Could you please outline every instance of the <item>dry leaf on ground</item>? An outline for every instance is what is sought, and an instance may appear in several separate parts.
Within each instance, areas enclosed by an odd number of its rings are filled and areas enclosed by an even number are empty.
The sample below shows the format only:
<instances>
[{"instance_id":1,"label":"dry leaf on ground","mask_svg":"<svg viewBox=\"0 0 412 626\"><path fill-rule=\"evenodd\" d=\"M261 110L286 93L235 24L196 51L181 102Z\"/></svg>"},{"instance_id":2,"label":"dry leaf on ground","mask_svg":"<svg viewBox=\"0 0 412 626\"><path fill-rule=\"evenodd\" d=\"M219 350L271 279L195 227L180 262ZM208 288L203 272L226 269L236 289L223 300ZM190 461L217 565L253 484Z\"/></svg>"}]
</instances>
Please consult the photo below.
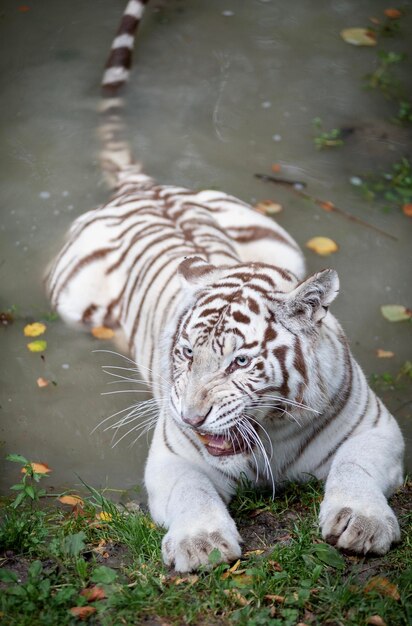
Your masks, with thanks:
<instances>
[{"instance_id":1,"label":"dry leaf on ground","mask_svg":"<svg viewBox=\"0 0 412 626\"><path fill-rule=\"evenodd\" d=\"M319 201L319 206L324 210L328 212L330 212L334 210L335 208L335 206L333 202L329 201L321 201L320 203Z\"/></svg>"},{"instance_id":2,"label":"dry leaf on ground","mask_svg":"<svg viewBox=\"0 0 412 626\"><path fill-rule=\"evenodd\" d=\"M374 626L386 626L386 622L382 619L382 617L376 614L377 615L373 615L367 618L366 623L367 624Z\"/></svg>"},{"instance_id":3,"label":"dry leaf on ground","mask_svg":"<svg viewBox=\"0 0 412 626\"><path fill-rule=\"evenodd\" d=\"M32 352L44 352L47 348L47 342L44 340L36 340L36 341L28 343L27 346L28 350Z\"/></svg>"},{"instance_id":4,"label":"dry leaf on ground","mask_svg":"<svg viewBox=\"0 0 412 626\"><path fill-rule=\"evenodd\" d=\"M100 587L96 586L92 586L84 589L80 592L80 595L86 598L88 602L93 602L99 600L105 599L106 597L105 591Z\"/></svg>"},{"instance_id":5,"label":"dry leaf on ground","mask_svg":"<svg viewBox=\"0 0 412 626\"><path fill-rule=\"evenodd\" d=\"M376 352L376 356L379 358L391 358L395 356L395 353L391 351L387 351L382 349L377 349Z\"/></svg>"},{"instance_id":6,"label":"dry leaf on ground","mask_svg":"<svg viewBox=\"0 0 412 626\"><path fill-rule=\"evenodd\" d=\"M47 464L43 463L35 462L31 462L30 465L33 471L39 474L46 474L52 471L52 470ZM21 473L27 473L25 466L21 469Z\"/></svg>"},{"instance_id":7,"label":"dry leaf on ground","mask_svg":"<svg viewBox=\"0 0 412 626\"><path fill-rule=\"evenodd\" d=\"M412 217L412 203L407 203L403 205L402 210L405 216L406 215L408 217Z\"/></svg>"},{"instance_id":8,"label":"dry leaf on ground","mask_svg":"<svg viewBox=\"0 0 412 626\"><path fill-rule=\"evenodd\" d=\"M65 495L58 498L58 499L61 503L66 504L72 506L83 505L84 503L83 499L79 496L75 495Z\"/></svg>"},{"instance_id":9,"label":"dry leaf on ground","mask_svg":"<svg viewBox=\"0 0 412 626\"><path fill-rule=\"evenodd\" d=\"M395 8L388 8L384 10L384 12L385 16L391 19L397 19L401 17L402 15L401 11Z\"/></svg>"},{"instance_id":10,"label":"dry leaf on ground","mask_svg":"<svg viewBox=\"0 0 412 626\"><path fill-rule=\"evenodd\" d=\"M412 315L412 311L408 309L402 305L382 305L381 308L381 312L384 318L391 322L397 322L406 320L411 319Z\"/></svg>"},{"instance_id":11,"label":"dry leaf on ground","mask_svg":"<svg viewBox=\"0 0 412 626\"><path fill-rule=\"evenodd\" d=\"M274 594L268 594L264 596L265 599L271 602L278 603L284 603L285 599L285 596L278 595Z\"/></svg>"},{"instance_id":12,"label":"dry leaf on ground","mask_svg":"<svg viewBox=\"0 0 412 626\"><path fill-rule=\"evenodd\" d=\"M79 619L83 620L87 619L91 615L97 611L96 607L90 606L83 606L81 607L72 607L70 610L71 614Z\"/></svg>"},{"instance_id":13,"label":"dry leaf on ground","mask_svg":"<svg viewBox=\"0 0 412 626\"><path fill-rule=\"evenodd\" d=\"M375 33L367 28L354 27L342 30L340 34L343 40L347 43L358 46L375 46L377 42Z\"/></svg>"},{"instance_id":14,"label":"dry leaf on ground","mask_svg":"<svg viewBox=\"0 0 412 626\"><path fill-rule=\"evenodd\" d=\"M37 382L37 386L40 388L47 387L50 383L50 381L42 377L39 377L36 382Z\"/></svg>"},{"instance_id":15,"label":"dry leaf on ground","mask_svg":"<svg viewBox=\"0 0 412 626\"><path fill-rule=\"evenodd\" d=\"M113 338L115 334L113 330L113 329L103 326L99 327L96 327L92 328L91 332L94 337L98 339L109 339Z\"/></svg>"},{"instance_id":16,"label":"dry leaf on ground","mask_svg":"<svg viewBox=\"0 0 412 626\"><path fill-rule=\"evenodd\" d=\"M238 592L231 589L224 589L223 592L229 599L236 601L239 605L244 606L250 605L250 601L246 599L243 595Z\"/></svg>"},{"instance_id":17,"label":"dry leaf on ground","mask_svg":"<svg viewBox=\"0 0 412 626\"><path fill-rule=\"evenodd\" d=\"M37 322L30 324L29 324L24 327L24 335L27 337L36 337L43 334L46 330L46 326L42 323Z\"/></svg>"},{"instance_id":18,"label":"dry leaf on ground","mask_svg":"<svg viewBox=\"0 0 412 626\"><path fill-rule=\"evenodd\" d=\"M375 591L382 595L390 597L397 601L400 599L400 595L397 586L389 581L387 578L381 577L372 577L369 581L364 588L364 592L369 593L367 592Z\"/></svg>"},{"instance_id":19,"label":"dry leaf on ground","mask_svg":"<svg viewBox=\"0 0 412 626\"><path fill-rule=\"evenodd\" d=\"M190 586L194 584L199 580L199 576L195 575L189 575L185 577L178 577L174 576L169 578L169 582L170 582L176 586L178 586L185 583L189 583L189 587Z\"/></svg>"},{"instance_id":20,"label":"dry leaf on ground","mask_svg":"<svg viewBox=\"0 0 412 626\"><path fill-rule=\"evenodd\" d=\"M311 239L306 243L306 247L310 249L319 255L323 256L327 256L338 251L339 248L335 241L327 237L318 236Z\"/></svg>"},{"instance_id":21,"label":"dry leaf on ground","mask_svg":"<svg viewBox=\"0 0 412 626\"><path fill-rule=\"evenodd\" d=\"M282 205L271 200L263 200L254 206L255 210L265 215L270 216L280 213L283 209Z\"/></svg>"}]
</instances>

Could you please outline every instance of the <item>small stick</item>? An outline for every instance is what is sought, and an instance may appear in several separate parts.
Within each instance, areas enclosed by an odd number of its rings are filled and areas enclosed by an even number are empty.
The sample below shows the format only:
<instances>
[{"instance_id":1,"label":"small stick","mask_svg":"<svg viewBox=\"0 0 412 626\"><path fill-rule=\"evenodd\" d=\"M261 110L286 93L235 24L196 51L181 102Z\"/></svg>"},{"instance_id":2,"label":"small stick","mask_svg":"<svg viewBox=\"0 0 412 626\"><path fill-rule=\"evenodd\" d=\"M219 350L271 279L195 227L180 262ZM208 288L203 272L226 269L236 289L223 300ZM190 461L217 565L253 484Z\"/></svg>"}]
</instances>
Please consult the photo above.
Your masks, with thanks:
<instances>
[{"instance_id":1,"label":"small stick","mask_svg":"<svg viewBox=\"0 0 412 626\"><path fill-rule=\"evenodd\" d=\"M280 179L266 174L254 174L255 177L265 182L270 182L291 188L295 194L314 203L327 212L334 212L351 221L373 230L397 242L398 238L374 225L361 219L347 211L336 206L331 201L323 201L309 194L301 189L296 188L298 185L306 188L306 183L295 181L289 181L284 179Z\"/></svg>"}]
</instances>

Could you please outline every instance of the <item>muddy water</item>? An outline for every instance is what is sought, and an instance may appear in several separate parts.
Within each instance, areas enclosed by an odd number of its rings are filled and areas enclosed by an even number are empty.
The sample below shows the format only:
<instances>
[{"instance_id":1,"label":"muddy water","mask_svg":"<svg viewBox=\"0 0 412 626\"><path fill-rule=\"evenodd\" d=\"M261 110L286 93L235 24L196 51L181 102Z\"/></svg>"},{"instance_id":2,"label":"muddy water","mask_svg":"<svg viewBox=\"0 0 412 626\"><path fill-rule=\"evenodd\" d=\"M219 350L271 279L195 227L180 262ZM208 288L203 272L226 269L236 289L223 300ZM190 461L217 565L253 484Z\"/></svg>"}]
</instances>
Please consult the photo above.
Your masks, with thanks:
<instances>
[{"instance_id":1,"label":"muddy water","mask_svg":"<svg viewBox=\"0 0 412 626\"><path fill-rule=\"evenodd\" d=\"M345 45L338 36L341 28L368 24L368 17L381 13L388 3L376 1L335 0L310 3L300 0L287 4L275 1L169 0L150 9L141 32L128 99L128 120L134 153L143 159L148 172L163 182L223 189L251 202L271 198L285 206L278 219L303 246L312 235L330 236L340 244L339 252L327 260L307 251L309 271L333 265L339 272L343 288L334 309L350 337L352 348L367 374L397 371L410 356L410 325L385 322L378 307L386 303L408 304L408 249L410 225L399 212L386 213L361 199L349 179L408 154L408 132L388 122L394 108L378 94L362 89L362 77L376 66L376 50ZM2 1L2 75L1 122L0 310L16 307L15 324L1 330L1 453L18 452L49 464L54 470L48 483L58 489L79 484L78 476L93 485L125 490L141 483L148 442L144 437L130 449L133 433L112 448L113 431L92 430L102 419L134 402L134 394L99 395L109 389L101 364L122 364L117 356L92 352L97 348L112 349L110 344L71 330L59 321L48 323L46 358L28 352L22 330L27 321L38 320L49 309L41 279L49 260L58 249L71 219L108 198L96 163L95 112L101 67L124 2L43 0L29 5L30 11L18 11L18 2ZM306 181L312 194L354 213L397 237L396 242L301 200L287 189L265 184L253 178L254 172L270 172L271 163L280 163L283 177ZM326 128L349 126L356 129L343 147L333 151L315 151L311 119L320 116ZM412 426L410 392L406 386L382 394L401 424L411 449ZM410 21L403 19L403 35L383 44L386 50L405 50ZM5 492L16 475L16 468L2 461L0 483ZM394 351L395 357L385 361L375 358L376 348ZM56 381L44 389L36 387L37 377Z\"/></svg>"}]
</instances>

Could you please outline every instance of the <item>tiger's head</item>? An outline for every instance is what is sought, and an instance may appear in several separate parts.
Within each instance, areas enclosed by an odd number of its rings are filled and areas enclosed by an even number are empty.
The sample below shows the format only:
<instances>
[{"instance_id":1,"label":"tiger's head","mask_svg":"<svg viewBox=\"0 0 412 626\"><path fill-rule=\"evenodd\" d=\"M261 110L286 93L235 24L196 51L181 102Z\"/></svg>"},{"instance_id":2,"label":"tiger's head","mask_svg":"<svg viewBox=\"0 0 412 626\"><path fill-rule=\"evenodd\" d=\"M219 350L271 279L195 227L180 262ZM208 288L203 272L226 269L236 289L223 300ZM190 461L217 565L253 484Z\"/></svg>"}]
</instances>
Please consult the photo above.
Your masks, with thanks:
<instances>
[{"instance_id":1,"label":"tiger's head","mask_svg":"<svg viewBox=\"0 0 412 626\"><path fill-rule=\"evenodd\" d=\"M259 441L257 434L267 421L305 413L306 408L316 409L322 395L322 388L316 375L317 343L320 328L329 306L338 293L339 283L337 273L329 269L319 272L301 283L290 273L274 266L254 263L223 267L216 267L197 257L189 257L180 264L179 271L187 285L188 301L178 320L171 344L172 387L170 397L171 413L180 427L193 429L211 456L225 456L252 451Z\"/></svg>"}]
</instances>

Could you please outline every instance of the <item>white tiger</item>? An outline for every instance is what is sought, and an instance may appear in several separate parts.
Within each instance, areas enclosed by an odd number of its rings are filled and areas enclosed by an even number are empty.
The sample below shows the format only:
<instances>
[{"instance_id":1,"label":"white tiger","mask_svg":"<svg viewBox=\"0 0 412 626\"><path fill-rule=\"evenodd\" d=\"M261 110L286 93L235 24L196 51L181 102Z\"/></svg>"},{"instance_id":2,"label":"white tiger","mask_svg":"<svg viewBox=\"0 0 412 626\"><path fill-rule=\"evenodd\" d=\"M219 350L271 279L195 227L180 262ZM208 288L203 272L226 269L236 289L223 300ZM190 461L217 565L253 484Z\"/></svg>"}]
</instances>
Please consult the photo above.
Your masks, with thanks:
<instances>
[{"instance_id":1,"label":"white tiger","mask_svg":"<svg viewBox=\"0 0 412 626\"><path fill-rule=\"evenodd\" d=\"M217 191L193 192L187 189L158 185L129 162L124 144L113 139L121 126L117 113L122 101L109 98L105 106L105 166L116 179L116 192L107 204L76 219L67 241L48 274L48 290L54 307L68 323L86 326L121 326L128 340L130 352L158 402L158 416L144 476L153 520L169 529L162 544L164 562L179 571L189 571L208 563L208 554L216 547L225 562L241 555L241 538L226 506L235 490L241 475L258 484L275 484L288 480L306 481L311 474L326 481L319 519L323 537L340 548L382 554L400 537L398 522L386 499L402 481L403 439L396 422L368 385L364 375L351 354L341 327L328 309L338 292L338 278L335 270L324 270L304 280L304 259L296 243L282 228L237 199ZM105 73L104 85L111 95L127 77L125 58L130 61L132 42L145 2L130 0Z\"/></svg>"}]
</instances>

